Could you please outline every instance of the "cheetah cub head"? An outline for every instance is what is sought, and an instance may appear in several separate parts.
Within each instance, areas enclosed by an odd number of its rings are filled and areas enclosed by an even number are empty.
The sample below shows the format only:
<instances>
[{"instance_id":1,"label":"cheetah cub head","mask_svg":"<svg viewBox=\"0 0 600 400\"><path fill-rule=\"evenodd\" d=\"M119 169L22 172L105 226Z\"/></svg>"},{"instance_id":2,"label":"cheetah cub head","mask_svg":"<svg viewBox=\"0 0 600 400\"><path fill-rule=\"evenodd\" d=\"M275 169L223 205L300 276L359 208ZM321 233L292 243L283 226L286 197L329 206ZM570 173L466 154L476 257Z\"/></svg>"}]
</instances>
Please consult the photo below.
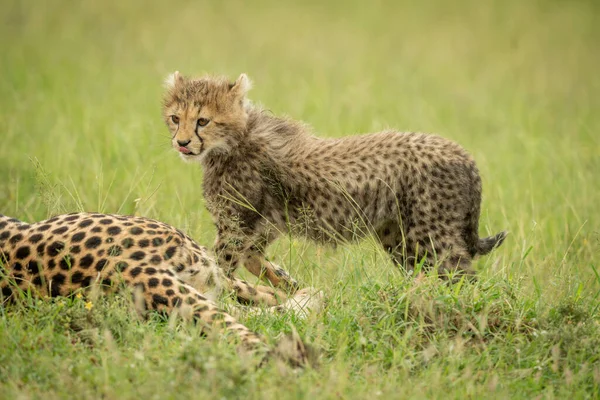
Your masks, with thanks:
<instances>
[{"instance_id":1,"label":"cheetah cub head","mask_svg":"<svg viewBox=\"0 0 600 400\"><path fill-rule=\"evenodd\" d=\"M163 102L163 117L171 133L173 147L178 151L184 160L200 161L209 154L226 153L239 142L244 134L248 117L246 110L246 95L252 84L246 74L241 74L237 80L232 83L225 78L208 76L196 79L183 77L176 71L165 80L166 91Z\"/></svg>"}]
</instances>

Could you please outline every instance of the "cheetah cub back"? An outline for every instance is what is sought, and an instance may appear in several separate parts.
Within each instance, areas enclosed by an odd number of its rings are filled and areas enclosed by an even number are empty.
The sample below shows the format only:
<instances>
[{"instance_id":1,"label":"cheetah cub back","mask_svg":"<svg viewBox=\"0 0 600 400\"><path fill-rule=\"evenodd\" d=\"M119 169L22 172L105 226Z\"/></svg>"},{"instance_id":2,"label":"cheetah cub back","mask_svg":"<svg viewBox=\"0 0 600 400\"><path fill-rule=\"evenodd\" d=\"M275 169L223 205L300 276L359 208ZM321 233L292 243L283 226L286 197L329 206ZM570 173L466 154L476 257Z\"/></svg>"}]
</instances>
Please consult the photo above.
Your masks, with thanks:
<instances>
[{"instance_id":1,"label":"cheetah cub back","mask_svg":"<svg viewBox=\"0 0 600 400\"><path fill-rule=\"evenodd\" d=\"M175 73L167 81L162 114L172 136L172 144L184 160L200 162L204 170L203 187L206 202L218 229L215 247L219 264L229 275L241 264L257 275L264 276L275 285L295 287L296 283L282 269L264 259L265 248L282 232L290 232L321 242L335 243L374 235L396 263L411 269L423 259L428 266L438 265L441 272L459 271L472 274L470 266L474 257L488 253L503 242L506 232L487 238L479 238L478 231L481 197L481 180L473 158L458 144L435 135L390 131L332 139L315 137L305 125L286 118L276 116L248 102L246 94L251 85L245 73L234 82L218 77L187 78Z\"/></svg>"}]
</instances>

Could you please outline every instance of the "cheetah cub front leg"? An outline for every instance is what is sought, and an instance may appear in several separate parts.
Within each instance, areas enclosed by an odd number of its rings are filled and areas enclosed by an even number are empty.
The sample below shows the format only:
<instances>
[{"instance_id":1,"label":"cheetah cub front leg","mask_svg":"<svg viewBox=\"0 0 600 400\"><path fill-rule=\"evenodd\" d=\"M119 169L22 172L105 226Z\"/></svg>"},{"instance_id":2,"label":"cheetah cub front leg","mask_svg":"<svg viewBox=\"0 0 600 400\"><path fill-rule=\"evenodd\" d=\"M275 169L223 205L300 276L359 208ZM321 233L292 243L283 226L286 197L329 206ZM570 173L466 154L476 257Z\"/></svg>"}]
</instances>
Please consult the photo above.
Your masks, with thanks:
<instances>
[{"instance_id":1,"label":"cheetah cub front leg","mask_svg":"<svg viewBox=\"0 0 600 400\"><path fill-rule=\"evenodd\" d=\"M219 233L217 236L214 247L218 265L223 269L228 277L232 278L237 268L242 264L247 270L260 279L265 279L270 282L273 286L287 291L294 294L299 288L298 282L290 276L286 270L276 264L269 261L264 255L265 240L252 240L253 236L239 235L230 235Z\"/></svg>"}]
</instances>

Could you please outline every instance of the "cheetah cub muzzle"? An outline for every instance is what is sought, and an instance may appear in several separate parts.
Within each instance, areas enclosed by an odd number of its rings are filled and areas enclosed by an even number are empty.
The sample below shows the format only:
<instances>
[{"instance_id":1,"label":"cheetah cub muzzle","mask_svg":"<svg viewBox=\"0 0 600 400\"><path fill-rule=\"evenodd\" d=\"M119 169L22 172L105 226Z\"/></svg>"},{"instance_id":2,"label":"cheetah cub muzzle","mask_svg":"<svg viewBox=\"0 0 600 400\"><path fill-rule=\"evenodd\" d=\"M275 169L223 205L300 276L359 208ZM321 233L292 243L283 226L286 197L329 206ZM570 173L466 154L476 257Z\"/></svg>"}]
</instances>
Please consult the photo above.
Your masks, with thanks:
<instances>
[{"instance_id":1,"label":"cheetah cub muzzle","mask_svg":"<svg viewBox=\"0 0 600 400\"><path fill-rule=\"evenodd\" d=\"M233 83L224 78L208 76L196 79L186 78L176 72L167 79L163 107L163 117L171 133L173 146L185 160L200 162L203 168L203 188L207 206L213 217L218 231L215 247L219 265L230 276L241 263L254 274L265 277L276 286L295 288L297 284L287 273L264 258L265 249L279 234L288 232L331 244L374 235L395 262L411 270L420 262L429 267L437 266L442 276L454 272L472 274L471 263L474 257L488 253L503 242L506 232L480 239L478 231L481 197L481 180L474 160L460 145L435 135L389 131L335 139L315 137L307 126L289 119L275 116L247 101L246 94L252 84L244 73Z\"/></svg>"}]
</instances>

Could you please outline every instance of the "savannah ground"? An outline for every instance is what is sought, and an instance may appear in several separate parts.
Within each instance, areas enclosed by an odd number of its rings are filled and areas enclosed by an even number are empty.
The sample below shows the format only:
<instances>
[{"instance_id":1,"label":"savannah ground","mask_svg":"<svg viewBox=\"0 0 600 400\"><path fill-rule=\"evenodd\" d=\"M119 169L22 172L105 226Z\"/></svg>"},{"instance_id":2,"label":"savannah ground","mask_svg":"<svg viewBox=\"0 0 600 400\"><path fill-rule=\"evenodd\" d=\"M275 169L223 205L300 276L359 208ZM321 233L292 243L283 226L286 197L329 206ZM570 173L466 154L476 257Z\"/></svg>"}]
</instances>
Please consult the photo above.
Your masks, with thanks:
<instances>
[{"instance_id":1,"label":"savannah ground","mask_svg":"<svg viewBox=\"0 0 600 400\"><path fill-rule=\"evenodd\" d=\"M258 398L265 399L310 398L598 398L600 389L600 135L600 8L595 1L544 1L378 2L338 1L274 2L75 1L57 0L30 2L3 0L0 30L0 212L33 222L57 213L83 210L143 215L171 223L208 246L216 235L202 200L200 166L183 163L171 148L160 114L161 82L174 69L186 74L221 73L233 78L246 71L256 84L249 97L273 110L310 123L320 135L334 137L392 127L403 130L434 132L462 143L475 157L484 180L481 237L506 229L511 233L501 248L476 263L480 281L450 286L432 277L416 280L404 275L371 240L334 250L283 237L270 248L269 255L305 284L323 289L328 300L326 310L303 321L288 315L241 316L244 323L269 338L293 329L321 351L321 367L295 373L274 363L261 370L249 370L232 345L199 337L198 328L177 320L138 320L126 298L29 301L28 306L0 307L0 398Z\"/></svg>"}]
</instances>

